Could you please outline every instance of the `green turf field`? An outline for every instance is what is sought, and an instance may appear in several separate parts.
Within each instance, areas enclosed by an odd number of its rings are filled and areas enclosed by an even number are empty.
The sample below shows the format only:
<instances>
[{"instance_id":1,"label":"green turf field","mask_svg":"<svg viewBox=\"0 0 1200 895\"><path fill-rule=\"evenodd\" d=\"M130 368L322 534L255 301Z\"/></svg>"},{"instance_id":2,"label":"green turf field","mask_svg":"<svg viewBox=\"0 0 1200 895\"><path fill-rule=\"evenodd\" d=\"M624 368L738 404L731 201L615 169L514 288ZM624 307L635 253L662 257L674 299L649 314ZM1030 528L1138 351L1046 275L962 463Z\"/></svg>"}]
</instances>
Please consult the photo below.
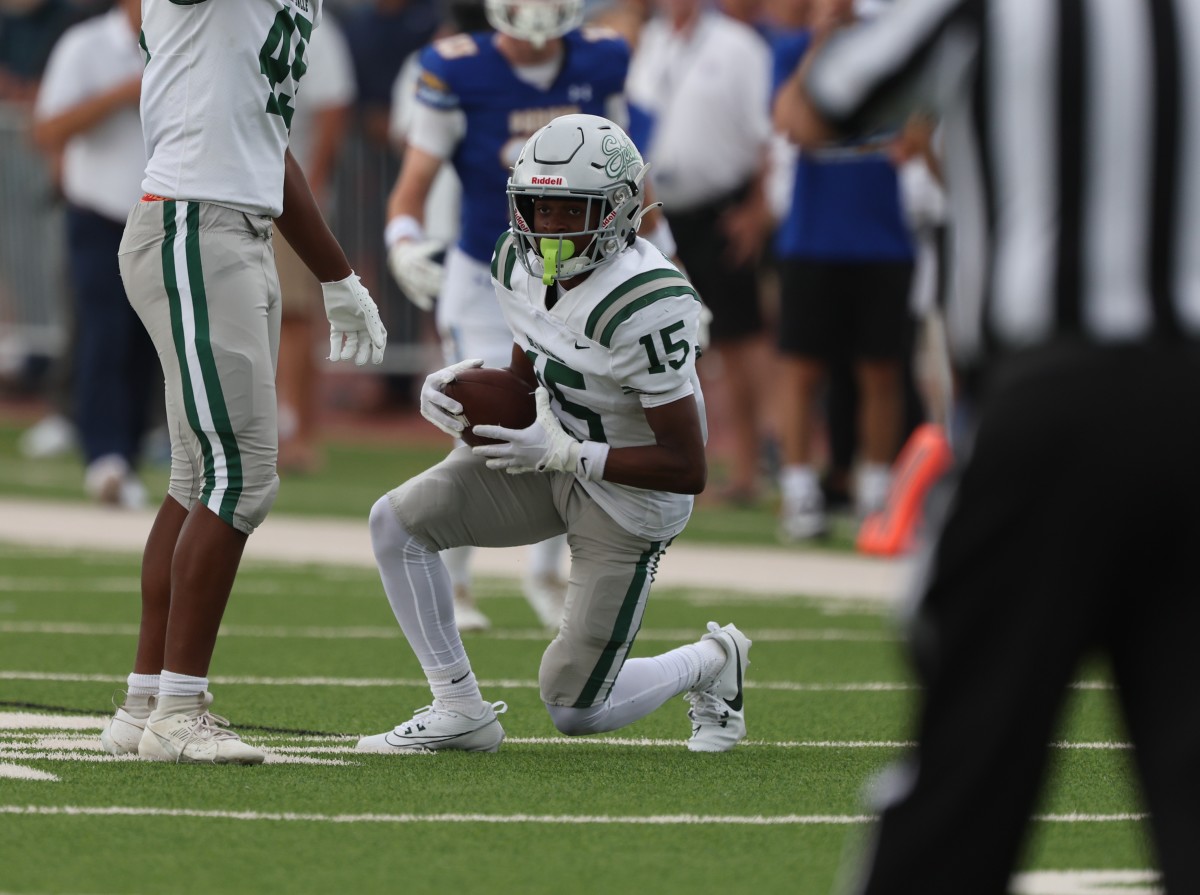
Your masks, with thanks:
<instances>
[{"instance_id":1,"label":"green turf field","mask_svg":"<svg viewBox=\"0 0 1200 895\"><path fill-rule=\"evenodd\" d=\"M351 751L355 734L380 732L428 702L428 692L370 569L246 565L237 583L214 662L215 707L250 740L269 748L273 760L260 767L180 767L109 758L98 749L98 726L131 663L136 636L138 563L135 556L60 553L0 546L0 893L240 892L733 893L829 893L844 852L866 832L862 791L871 774L902 753L915 694L890 619L877 607L819 600L662 590L653 596L636 651L648 655L700 634L706 620L735 621L755 640L746 694L749 740L729 755L693 755L684 749L687 704L678 699L616 737L569 741L556 734L536 696L537 665L547 639L511 583L482 581L482 598L495 630L466 638L485 696L510 705L502 720L509 738L497 755L359 756ZM1114 719L1102 668L1082 675L1096 685L1077 690L1053 757L1053 774L1024 865L1036 870L1143 871L1153 866L1139 821L1117 818L1140 811L1123 734ZM1117 888L1038 888L1042 876L1024 881L1022 892L1153 892L1147 883Z\"/></svg>"}]
</instances>

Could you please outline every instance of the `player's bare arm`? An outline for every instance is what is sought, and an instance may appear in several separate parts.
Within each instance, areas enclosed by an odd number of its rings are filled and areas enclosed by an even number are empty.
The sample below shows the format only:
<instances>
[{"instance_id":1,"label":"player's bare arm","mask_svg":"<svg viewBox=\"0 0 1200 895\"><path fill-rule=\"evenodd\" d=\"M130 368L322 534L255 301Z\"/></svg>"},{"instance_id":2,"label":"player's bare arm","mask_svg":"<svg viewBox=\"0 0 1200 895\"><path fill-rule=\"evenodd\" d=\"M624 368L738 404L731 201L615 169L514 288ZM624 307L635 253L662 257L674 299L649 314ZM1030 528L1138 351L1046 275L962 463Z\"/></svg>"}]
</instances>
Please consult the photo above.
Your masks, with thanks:
<instances>
[{"instance_id":1,"label":"player's bare arm","mask_svg":"<svg viewBox=\"0 0 1200 895\"><path fill-rule=\"evenodd\" d=\"M410 217L419 222L423 222L425 204L433 182L443 162L443 159L409 144L405 151L401 171L387 201L387 216L390 221L402 216Z\"/></svg>"},{"instance_id":2,"label":"player's bare arm","mask_svg":"<svg viewBox=\"0 0 1200 895\"><path fill-rule=\"evenodd\" d=\"M530 385L531 392L539 385L532 361L518 343L514 343L511 362L508 369L524 381Z\"/></svg>"},{"instance_id":3,"label":"player's bare arm","mask_svg":"<svg viewBox=\"0 0 1200 895\"><path fill-rule=\"evenodd\" d=\"M705 489L707 474L706 458L699 414L694 396L688 395L678 400L661 406L645 409L646 420L655 434L656 444L650 445L610 448L604 470L604 479L611 482L642 488L686 494L699 494Z\"/></svg>"},{"instance_id":4,"label":"player's bare arm","mask_svg":"<svg viewBox=\"0 0 1200 895\"><path fill-rule=\"evenodd\" d=\"M285 155L285 167L283 211L275 221L280 232L318 280L323 283L337 282L351 275L352 269L341 247L326 223L302 169L288 149Z\"/></svg>"}]
</instances>

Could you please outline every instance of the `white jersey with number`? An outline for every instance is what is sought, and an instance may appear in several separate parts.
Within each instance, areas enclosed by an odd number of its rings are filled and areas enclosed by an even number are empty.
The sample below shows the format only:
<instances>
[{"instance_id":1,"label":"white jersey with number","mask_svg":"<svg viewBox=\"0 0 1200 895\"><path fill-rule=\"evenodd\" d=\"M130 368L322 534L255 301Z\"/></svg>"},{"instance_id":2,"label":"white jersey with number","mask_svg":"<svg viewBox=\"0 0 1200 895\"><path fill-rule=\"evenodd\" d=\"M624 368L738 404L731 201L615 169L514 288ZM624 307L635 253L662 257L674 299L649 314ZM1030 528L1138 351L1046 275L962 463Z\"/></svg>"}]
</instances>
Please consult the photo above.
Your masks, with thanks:
<instances>
[{"instance_id":1,"label":"white jersey with number","mask_svg":"<svg viewBox=\"0 0 1200 895\"><path fill-rule=\"evenodd\" d=\"M510 231L498 241L492 264L492 276L502 309L516 341L530 359L540 382L549 389L553 410L565 429L579 439L604 442L615 448L655 444L655 438L643 410L695 396L705 439L707 435L702 392L695 370L700 301L689 281L653 246L641 238L612 261L596 269L584 282L567 291L531 276L517 258L518 245ZM650 540L667 540L683 530L694 503L691 495L637 488L605 481L581 482L592 498L627 531ZM559 296L549 311L545 304L547 287Z\"/></svg>"},{"instance_id":2,"label":"white jersey with number","mask_svg":"<svg viewBox=\"0 0 1200 895\"><path fill-rule=\"evenodd\" d=\"M320 24L321 0L143 0L142 45L147 57L140 107L148 161L143 190L172 199L212 202L250 213L276 217L282 212L284 160L297 86L307 67L306 55L313 28Z\"/></svg>"}]
</instances>

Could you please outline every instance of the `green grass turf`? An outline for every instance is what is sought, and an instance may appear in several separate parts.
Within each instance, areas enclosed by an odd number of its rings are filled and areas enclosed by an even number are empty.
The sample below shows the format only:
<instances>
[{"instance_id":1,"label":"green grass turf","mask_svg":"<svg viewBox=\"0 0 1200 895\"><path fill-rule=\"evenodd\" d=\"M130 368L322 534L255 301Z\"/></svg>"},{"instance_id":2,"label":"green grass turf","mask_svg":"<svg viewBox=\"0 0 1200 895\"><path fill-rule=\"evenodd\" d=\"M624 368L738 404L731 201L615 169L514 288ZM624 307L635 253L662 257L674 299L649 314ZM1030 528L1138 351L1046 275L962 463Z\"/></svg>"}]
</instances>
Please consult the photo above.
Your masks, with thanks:
<instances>
[{"instance_id":1,"label":"green grass turf","mask_svg":"<svg viewBox=\"0 0 1200 895\"><path fill-rule=\"evenodd\" d=\"M130 761L15 757L14 743L32 750L34 735L0 729L0 760L55 774L60 782L0 779L0 813L4 806L164 809L279 815L272 820L201 817L0 814L0 892L122 893L204 888L225 892L435 891L505 893L781 893L811 895L829 892L842 859L867 831L863 824L662 824L535 822L396 822L405 814L618 818L686 815L755 818L862 815L866 781L904 750L915 700L901 643L883 611L811 599L738 596L664 589L652 598L635 652L652 655L699 632L708 619L735 620L756 641L747 680L748 742L727 755L692 755L684 749L686 703L677 699L616 736L661 741L658 745L605 745L603 738L565 742L555 734L536 693L537 666L547 638L510 582L481 581L482 600L496 628L465 638L486 697L509 703L503 722L510 739L497 755L360 756L345 751L352 735L382 731L429 701L417 664L400 637L373 570L250 564L238 579L214 660L214 710L229 717L246 738L287 754L344 761L343 765L270 764L255 768L178 767ZM137 557L0 547L0 712L104 715L132 660L138 608ZM1140 812L1128 750L1055 748L1040 813ZM1037 823L1023 864L1039 868L1134 869L1154 866L1140 823ZM1074 691L1058 738L1075 743L1123 742L1109 690L1091 688ZM46 733L81 748L94 742L95 731ZM1081 678L1103 683L1106 671L1087 668ZM894 684L894 689L852 690L865 683Z\"/></svg>"}]
</instances>

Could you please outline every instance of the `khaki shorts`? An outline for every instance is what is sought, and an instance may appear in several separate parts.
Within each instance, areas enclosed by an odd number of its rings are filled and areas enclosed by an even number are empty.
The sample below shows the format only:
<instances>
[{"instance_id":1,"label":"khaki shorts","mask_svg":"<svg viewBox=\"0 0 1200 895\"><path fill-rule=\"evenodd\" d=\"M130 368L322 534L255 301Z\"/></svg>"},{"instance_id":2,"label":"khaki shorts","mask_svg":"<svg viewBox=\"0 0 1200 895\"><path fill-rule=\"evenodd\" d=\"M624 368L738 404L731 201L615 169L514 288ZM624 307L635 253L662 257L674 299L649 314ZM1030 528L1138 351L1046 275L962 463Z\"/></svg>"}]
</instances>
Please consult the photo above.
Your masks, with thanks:
<instances>
[{"instance_id":1,"label":"khaki shorts","mask_svg":"<svg viewBox=\"0 0 1200 895\"><path fill-rule=\"evenodd\" d=\"M541 697L546 704L586 708L605 702L640 628L651 584L666 543L648 541L627 532L593 501L572 474L559 473L511 475L490 469L466 447L459 447L438 465L405 483L387 495L397 518L409 533L434 551L459 546L503 547L532 544L566 532L571 555L564 619L559 632L543 654L539 675Z\"/></svg>"},{"instance_id":2,"label":"khaki shorts","mask_svg":"<svg viewBox=\"0 0 1200 895\"><path fill-rule=\"evenodd\" d=\"M319 309L323 309L323 299L320 283L282 235L275 229L273 242L281 294L283 315L288 318L314 318Z\"/></svg>"},{"instance_id":3,"label":"khaki shorts","mask_svg":"<svg viewBox=\"0 0 1200 895\"><path fill-rule=\"evenodd\" d=\"M277 492L276 462L278 445L275 382L280 322L280 295L271 242L272 221L213 204L165 200L142 200L130 213L119 251L120 272L131 304L152 338L163 369L172 452L169 494L190 510L198 500L236 529L249 533L263 520Z\"/></svg>"}]
</instances>

